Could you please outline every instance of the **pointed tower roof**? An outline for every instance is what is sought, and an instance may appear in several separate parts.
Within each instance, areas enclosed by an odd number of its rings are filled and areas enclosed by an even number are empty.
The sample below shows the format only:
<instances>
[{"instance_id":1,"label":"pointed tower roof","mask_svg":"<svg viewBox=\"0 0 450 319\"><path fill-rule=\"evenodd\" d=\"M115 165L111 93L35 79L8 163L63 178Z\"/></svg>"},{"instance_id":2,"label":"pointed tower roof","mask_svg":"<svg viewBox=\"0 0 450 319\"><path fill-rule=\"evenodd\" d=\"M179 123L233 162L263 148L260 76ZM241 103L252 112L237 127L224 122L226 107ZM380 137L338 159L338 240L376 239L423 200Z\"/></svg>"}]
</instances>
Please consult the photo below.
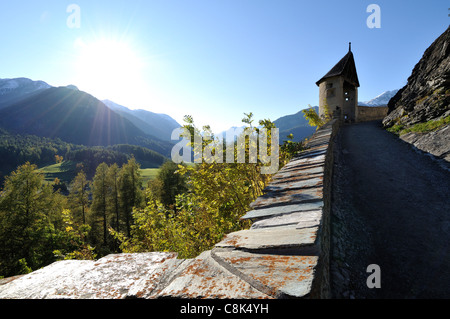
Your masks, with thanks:
<instances>
[{"instance_id":1,"label":"pointed tower roof","mask_svg":"<svg viewBox=\"0 0 450 319\"><path fill-rule=\"evenodd\" d=\"M344 76L345 80L358 87L360 86L358 78L354 59L353 54L351 50L351 43L349 43L349 50L347 54L325 75L318 81L316 83L317 87L322 82L328 78L336 76Z\"/></svg>"}]
</instances>

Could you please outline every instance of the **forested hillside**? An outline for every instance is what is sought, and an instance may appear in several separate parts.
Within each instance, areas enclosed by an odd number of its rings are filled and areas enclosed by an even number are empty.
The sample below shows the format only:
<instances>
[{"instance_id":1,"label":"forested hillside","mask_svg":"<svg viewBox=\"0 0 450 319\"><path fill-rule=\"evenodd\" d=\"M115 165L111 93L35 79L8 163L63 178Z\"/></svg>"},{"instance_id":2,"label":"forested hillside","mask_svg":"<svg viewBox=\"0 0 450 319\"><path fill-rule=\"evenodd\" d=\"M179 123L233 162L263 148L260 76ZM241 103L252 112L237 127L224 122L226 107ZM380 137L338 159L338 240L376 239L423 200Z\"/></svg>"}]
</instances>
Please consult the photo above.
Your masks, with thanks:
<instances>
[{"instance_id":1,"label":"forested hillside","mask_svg":"<svg viewBox=\"0 0 450 319\"><path fill-rule=\"evenodd\" d=\"M0 190L3 183L3 178L19 166L27 162L34 164L41 167L53 164L58 161L72 161L73 163L82 165L86 173L90 178L94 175L96 167L103 162L110 164L116 163L120 165L127 162L133 155L143 168L153 168L161 166L167 158L156 152L140 146L122 144L105 147L98 146L92 147L68 143L58 139L53 139L31 135L26 135L10 134L4 130L0 129ZM74 170L73 175L77 174Z\"/></svg>"}]
</instances>

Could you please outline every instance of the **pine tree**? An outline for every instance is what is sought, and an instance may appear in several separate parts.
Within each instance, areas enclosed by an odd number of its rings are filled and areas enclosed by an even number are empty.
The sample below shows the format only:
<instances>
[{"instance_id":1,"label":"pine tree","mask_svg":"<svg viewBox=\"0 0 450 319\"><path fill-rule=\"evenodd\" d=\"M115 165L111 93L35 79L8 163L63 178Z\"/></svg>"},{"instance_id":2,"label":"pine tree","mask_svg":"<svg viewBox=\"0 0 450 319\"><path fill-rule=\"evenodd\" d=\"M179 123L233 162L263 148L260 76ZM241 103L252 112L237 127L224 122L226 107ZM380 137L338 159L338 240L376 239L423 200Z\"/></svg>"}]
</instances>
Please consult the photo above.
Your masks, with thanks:
<instances>
[{"instance_id":1,"label":"pine tree","mask_svg":"<svg viewBox=\"0 0 450 319\"><path fill-rule=\"evenodd\" d=\"M106 163L102 163L97 167L93 182L92 204L91 206L92 214L95 219L99 219L102 221L103 235L103 245L106 246L107 245L108 223L108 210L107 203L109 191L108 178L108 166Z\"/></svg>"},{"instance_id":2,"label":"pine tree","mask_svg":"<svg viewBox=\"0 0 450 319\"><path fill-rule=\"evenodd\" d=\"M9 276L17 274L26 269L36 269L54 261L53 251L57 246L56 238L58 229L63 223L61 213L63 209L64 201L60 193L54 193L51 185L43 183L44 179L43 175L38 172L36 166L27 163L17 168L11 175L6 177L4 189L0 194L0 276Z\"/></svg>"},{"instance_id":3,"label":"pine tree","mask_svg":"<svg viewBox=\"0 0 450 319\"><path fill-rule=\"evenodd\" d=\"M127 163L122 166L120 173L120 187L121 209L124 215L125 219L126 228L127 236L130 236L130 230L132 219L131 215L134 207L142 205L143 197L141 186L141 179L139 170L140 166L136 161L133 156Z\"/></svg>"},{"instance_id":4,"label":"pine tree","mask_svg":"<svg viewBox=\"0 0 450 319\"><path fill-rule=\"evenodd\" d=\"M149 183L149 187L158 200L167 208L174 208L176 209L175 205L176 201L175 199L177 195L181 194L187 191L186 176L176 173L179 169L178 165L172 161L167 161L161 166L158 174L155 180L154 180Z\"/></svg>"},{"instance_id":5,"label":"pine tree","mask_svg":"<svg viewBox=\"0 0 450 319\"><path fill-rule=\"evenodd\" d=\"M86 224L86 215L89 203L89 191L88 193L89 182L86 177L86 175L82 169L74 179L71 184L70 189L69 201L73 212L80 211L81 209L81 220L82 224Z\"/></svg>"},{"instance_id":6,"label":"pine tree","mask_svg":"<svg viewBox=\"0 0 450 319\"><path fill-rule=\"evenodd\" d=\"M120 231L120 216L119 211L120 213L119 192L119 180L120 170L117 164L114 164L109 167L108 172L108 183L110 186L110 191L108 201L108 205L112 213L114 213L115 221L115 225L116 231Z\"/></svg>"}]
</instances>

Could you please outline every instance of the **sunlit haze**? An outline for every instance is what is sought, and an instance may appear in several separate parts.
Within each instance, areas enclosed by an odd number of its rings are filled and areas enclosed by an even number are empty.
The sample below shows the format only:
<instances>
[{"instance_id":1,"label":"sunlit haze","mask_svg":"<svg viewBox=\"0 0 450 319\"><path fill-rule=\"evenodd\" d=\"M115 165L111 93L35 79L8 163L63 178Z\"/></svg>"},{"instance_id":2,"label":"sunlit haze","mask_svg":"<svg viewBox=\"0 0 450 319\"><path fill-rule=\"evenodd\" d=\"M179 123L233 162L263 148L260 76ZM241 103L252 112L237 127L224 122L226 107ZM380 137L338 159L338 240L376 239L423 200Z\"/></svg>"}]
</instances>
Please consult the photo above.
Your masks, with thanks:
<instances>
[{"instance_id":1,"label":"sunlit haze","mask_svg":"<svg viewBox=\"0 0 450 319\"><path fill-rule=\"evenodd\" d=\"M315 83L348 51L348 41L352 43L360 84L359 101L370 100L385 91L398 89L405 85L414 65L418 62L426 48L447 28L450 21L448 1L360 1L302 1L298 0L268 1L253 0L243 1L103 1L28 1L3 1L0 5L0 24L2 31L0 55L0 78L25 77L46 82L53 86L74 85L100 99L108 99L132 109L140 108L169 115L181 123L184 115L192 115L198 126L209 124L215 131L224 130L232 126L240 126L243 113L253 112L256 119L276 119L282 116L295 113L311 104L318 105L318 89ZM368 28L367 21L370 14L366 7L375 2L381 9L381 28Z\"/></svg>"}]
</instances>

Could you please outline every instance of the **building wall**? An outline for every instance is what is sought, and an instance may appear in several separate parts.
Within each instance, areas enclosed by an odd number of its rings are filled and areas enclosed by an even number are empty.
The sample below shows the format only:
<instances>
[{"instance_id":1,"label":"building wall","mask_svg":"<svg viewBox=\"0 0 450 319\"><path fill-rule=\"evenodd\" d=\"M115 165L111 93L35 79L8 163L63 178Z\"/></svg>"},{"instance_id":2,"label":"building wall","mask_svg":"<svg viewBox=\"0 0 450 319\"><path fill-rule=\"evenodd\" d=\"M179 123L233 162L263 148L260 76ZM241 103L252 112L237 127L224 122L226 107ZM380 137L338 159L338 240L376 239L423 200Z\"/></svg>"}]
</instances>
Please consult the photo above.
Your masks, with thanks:
<instances>
[{"instance_id":1,"label":"building wall","mask_svg":"<svg viewBox=\"0 0 450 319\"><path fill-rule=\"evenodd\" d=\"M343 92L343 79L339 77L334 77L326 80L319 84L319 115L324 118L326 104L327 105L331 114L329 115L337 114L334 112L341 113L344 99Z\"/></svg>"},{"instance_id":2,"label":"building wall","mask_svg":"<svg viewBox=\"0 0 450 319\"><path fill-rule=\"evenodd\" d=\"M387 116L388 111L388 107L386 106L377 107L357 106L356 117L358 122L370 121L375 120L381 120L386 116Z\"/></svg>"},{"instance_id":3,"label":"building wall","mask_svg":"<svg viewBox=\"0 0 450 319\"><path fill-rule=\"evenodd\" d=\"M346 118L349 122L353 122L356 121L357 116L356 112L356 108L358 96L357 88L348 85L344 90L343 107L343 116L345 120Z\"/></svg>"},{"instance_id":4,"label":"building wall","mask_svg":"<svg viewBox=\"0 0 450 319\"><path fill-rule=\"evenodd\" d=\"M353 122L357 120L357 116L356 107L358 99L358 92L357 88L345 82L344 78L340 77L332 77L319 84L319 115L324 118L325 108L327 105L330 113L333 118L339 118L343 120L347 117L348 121Z\"/></svg>"}]
</instances>

